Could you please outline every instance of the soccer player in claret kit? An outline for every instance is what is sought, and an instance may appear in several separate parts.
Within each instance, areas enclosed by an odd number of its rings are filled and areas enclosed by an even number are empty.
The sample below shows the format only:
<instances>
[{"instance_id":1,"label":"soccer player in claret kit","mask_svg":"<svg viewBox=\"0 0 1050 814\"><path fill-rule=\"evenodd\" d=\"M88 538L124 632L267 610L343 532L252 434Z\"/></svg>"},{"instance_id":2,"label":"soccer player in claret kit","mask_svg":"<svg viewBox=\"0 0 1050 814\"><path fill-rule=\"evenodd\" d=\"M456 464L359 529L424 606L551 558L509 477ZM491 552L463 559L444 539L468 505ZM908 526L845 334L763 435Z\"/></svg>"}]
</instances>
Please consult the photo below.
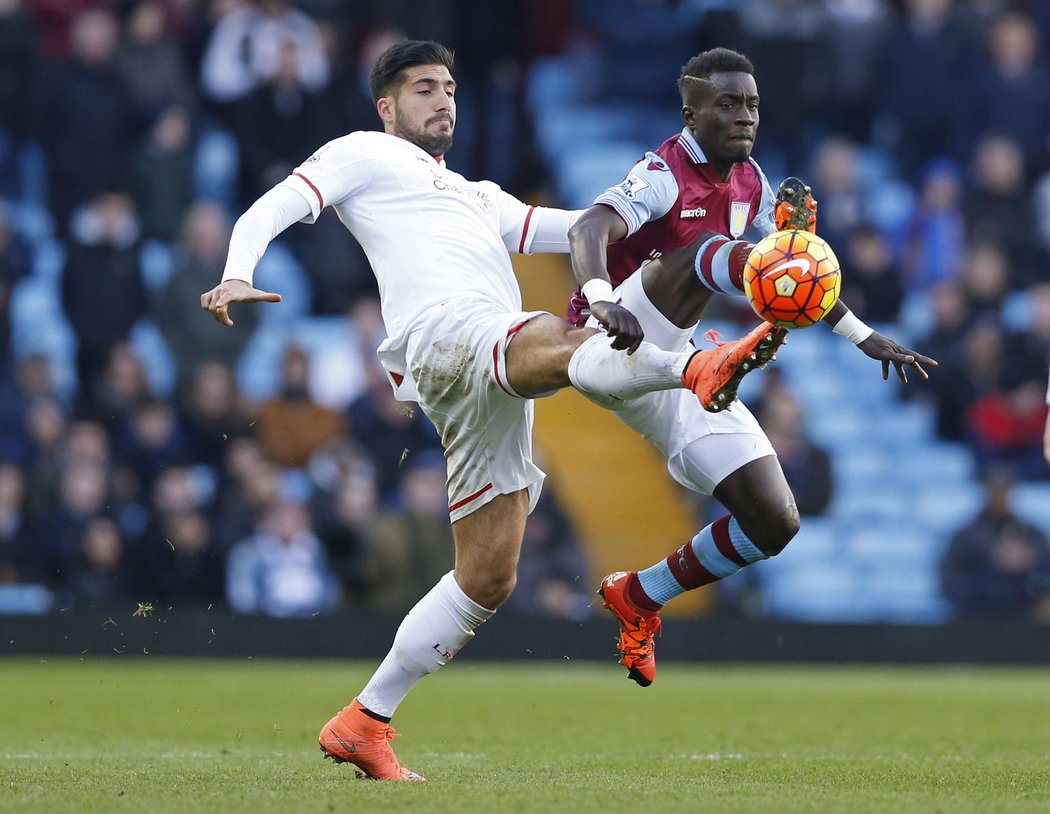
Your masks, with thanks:
<instances>
[{"instance_id":1,"label":"soccer player in claret kit","mask_svg":"<svg viewBox=\"0 0 1050 814\"><path fill-rule=\"evenodd\" d=\"M385 780L423 780L420 775L401 766L390 746L392 715L414 684L455 656L511 593L527 515L536 503L544 475L531 458L532 399L570 385L597 399L631 399L654 390L679 389L706 406L726 403L748 366L769 360L777 346L771 326L763 323L743 339L701 352L690 348L666 351L632 337L638 326L625 308L593 302L590 312L615 338L594 328L575 327L545 312L524 312L508 252L568 252L568 229L580 213L527 206L490 182L471 182L446 167L443 157L451 145L457 115L451 53L438 43L410 40L382 53L370 75L371 89L385 132L355 132L327 144L249 208L236 222L221 284L201 296L201 306L222 324L233 325L228 309L233 303L278 302L280 295L253 287L253 270L271 240L297 221L312 222L330 205L364 248L379 283L382 312L388 335L377 352L399 399L416 401L441 435L448 471L449 508L457 565L411 609L397 631L391 650L358 696L323 727L318 741L327 757L355 764L369 777Z\"/></svg>"},{"instance_id":2,"label":"soccer player in claret kit","mask_svg":"<svg viewBox=\"0 0 1050 814\"><path fill-rule=\"evenodd\" d=\"M568 319L575 325L595 325L597 298L604 316L613 302L625 308L632 317L613 321L630 347L642 337L667 351L687 349L710 298L716 293L743 294L742 271L753 242L780 228L816 229L816 205L802 181L787 179L776 197L751 153L759 120L759 97L751 62L738 52L717 48L694 57L684 66L678 81L685 128L638 162L620 184L605 191L570 230L572 262L577 279L585 282L569 302ZM731 410L708 411L675 391L662 391L623 401L601 400L666 455L669 472L683 487L716 497L730 512L698 532L690 541L647 569L605 576L598 592L620 625L620 662L636 682L647 687L655 678L654 636L661 630L660 607L679 594L718 581L755 562L780 553L801 525L793 497L772 446L752 414L738 401ZM934 360L905 348L862 323L840 300L824 319L881 364L886 379L891 363L905 383L907 366L926 379L925 365L937 365Z\"/></svg>"}]
</instances>

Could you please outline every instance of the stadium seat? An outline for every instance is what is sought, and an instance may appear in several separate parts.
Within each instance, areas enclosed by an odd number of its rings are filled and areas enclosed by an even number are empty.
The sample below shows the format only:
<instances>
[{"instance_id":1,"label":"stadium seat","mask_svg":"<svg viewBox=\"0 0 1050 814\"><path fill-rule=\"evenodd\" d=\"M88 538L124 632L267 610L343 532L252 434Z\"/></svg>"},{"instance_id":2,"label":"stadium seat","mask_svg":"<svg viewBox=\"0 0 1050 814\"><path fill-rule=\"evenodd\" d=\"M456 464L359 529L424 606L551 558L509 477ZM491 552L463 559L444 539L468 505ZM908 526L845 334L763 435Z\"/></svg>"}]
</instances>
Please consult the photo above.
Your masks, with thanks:
<instances>
[{"instance_id":1,"label":"stadium seat","mask_svg":"<svg viewBox=\"0 0 1050 814\"><path fill-rule=\"evenodd\" d=\"M1019 517L1044 531L1050 537L1050 482L1039 482L1030 481L1016 483L1012 493L1012 507Z\"/></svg>"}]
</instances>

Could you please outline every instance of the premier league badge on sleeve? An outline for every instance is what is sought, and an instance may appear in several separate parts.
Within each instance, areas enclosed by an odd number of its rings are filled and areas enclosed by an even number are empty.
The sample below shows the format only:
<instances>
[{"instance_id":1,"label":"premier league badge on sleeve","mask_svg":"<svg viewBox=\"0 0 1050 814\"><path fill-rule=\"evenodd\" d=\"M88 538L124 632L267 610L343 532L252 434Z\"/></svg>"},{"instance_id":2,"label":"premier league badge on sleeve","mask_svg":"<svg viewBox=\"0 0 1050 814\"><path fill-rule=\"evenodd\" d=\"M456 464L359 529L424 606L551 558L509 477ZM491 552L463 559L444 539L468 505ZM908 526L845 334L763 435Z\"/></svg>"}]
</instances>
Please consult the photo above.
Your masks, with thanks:
<instances>
[{"instance_id":1,"label":"premier league badge on sleeve","mask_svg":"<svg viewBox=\"0 0 1050 814\"><path fill-rule=\"evenodd\" d=\"M743 234L747 227L747 221L751 206L750 202L738 202L734 201L731 205L731 210L729 226L730 228L730 234L734 239L739 237Z\"/></svg>"},{"instance_id":2,"label":"premier league badge on sleeve","mask_svg":"<svg viewBox=\"0 0 1050 814\"><path fill-rule=\"evenodd\" d=\"M625 196L630 200L634 200L639 192L649 187L648 183L638 175L632 173L626 177L619 187Z\"/></svg>"}]
</instances>

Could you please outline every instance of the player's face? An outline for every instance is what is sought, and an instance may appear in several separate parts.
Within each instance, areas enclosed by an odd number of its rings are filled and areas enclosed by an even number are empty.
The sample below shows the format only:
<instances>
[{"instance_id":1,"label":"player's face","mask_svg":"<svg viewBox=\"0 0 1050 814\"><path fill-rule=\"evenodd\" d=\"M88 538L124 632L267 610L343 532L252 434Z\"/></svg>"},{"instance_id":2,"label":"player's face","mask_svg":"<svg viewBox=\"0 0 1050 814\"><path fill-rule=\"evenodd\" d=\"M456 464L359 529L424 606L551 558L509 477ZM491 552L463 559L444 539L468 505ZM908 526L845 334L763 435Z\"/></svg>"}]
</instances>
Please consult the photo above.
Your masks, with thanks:
<instances>
[{"instance_id":1,"label":"player's face","mask_svg":"<svg viewBox=\"0 0 1050 814\"><path fill-rule=\"evenodd\" d=\"M727 170L735 163L746 161L751 153L759 121L759 98L754 76L743 72L713 73L705 90L695 92L682 109L682 116L709 161L717 167Z\"/></svg>"},{"instance_id":2,"label":"player's face","mask_svg":"<svg viewBox=\"0 0 1050 814\"><path fill-rule=\"evenodd\" d=\"M451 147L456 116L455 91L456 85L445 65L424 65L405 69L405 78L396 95L390 98L390 110L391 120L387 122L387 131L415 144L432 156L436 157L443 156Z\"/></svg>"}]
</instances>

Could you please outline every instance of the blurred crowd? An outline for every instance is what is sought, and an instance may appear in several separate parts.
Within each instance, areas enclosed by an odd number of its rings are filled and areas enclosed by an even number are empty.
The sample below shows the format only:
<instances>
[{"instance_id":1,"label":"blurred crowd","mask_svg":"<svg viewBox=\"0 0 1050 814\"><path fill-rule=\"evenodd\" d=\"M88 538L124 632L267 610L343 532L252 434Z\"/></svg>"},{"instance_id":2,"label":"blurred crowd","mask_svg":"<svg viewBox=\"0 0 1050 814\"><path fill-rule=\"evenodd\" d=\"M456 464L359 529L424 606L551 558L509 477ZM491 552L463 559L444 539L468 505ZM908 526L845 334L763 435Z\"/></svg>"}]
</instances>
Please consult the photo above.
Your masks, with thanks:
<instances>
[{"instance_id":1,"label":"blurred crowd","mask_svg":"<svg viewBox=\"0 0 1050 814\"><path fill-rule=\"evenodd\" d=\"M790 173L807 178L820 202L820 228L848 267L843 297L866 322L897 324L893 332L942 362L935 377L908 392L935 405L941 437L970 444L984 469L1023 478L1048 477L1041 453L1050 334L1050 4L1036 0L678 0L513 0L0 0L0 585L42 585L46 593L0 592L8 610L139 599L225 603L239 612L305 616L355 602L404 609L452 565L440 443L423 416L394 400L373 355L382 334L372 276L363 255L330 211L309 229L292 228L274 251L302 294L299 314L338 321L340 343L296 343L265 309L236 311L234 331L222 329L199 311L199 295L219 279L234 218L324 141L355 129L378 129L365 78L376 55L403 36L436 38L456 48L460 114L453 164L468 177L489 177L523 199L558 201L550 160L536 136L527 98L532 65L555 57L582 66L583 95L650 110L657 99L675 111L674 79L687 57L717 44L737 48L753 59L762 98L762 124L755 154L773 181ZM578 618L586 613L592 576L553 484L531 522L512 609ZM784 392L765 401L763 419L808 513L822 513L833 489L827 455L802 435L798 404ZM53 293L75 341L68 370L12 305L31 279ZM274 365L244 370L247 353L267 346ZM144 324L159 342L142 342Z\"/></svg>"}]
</instances>

